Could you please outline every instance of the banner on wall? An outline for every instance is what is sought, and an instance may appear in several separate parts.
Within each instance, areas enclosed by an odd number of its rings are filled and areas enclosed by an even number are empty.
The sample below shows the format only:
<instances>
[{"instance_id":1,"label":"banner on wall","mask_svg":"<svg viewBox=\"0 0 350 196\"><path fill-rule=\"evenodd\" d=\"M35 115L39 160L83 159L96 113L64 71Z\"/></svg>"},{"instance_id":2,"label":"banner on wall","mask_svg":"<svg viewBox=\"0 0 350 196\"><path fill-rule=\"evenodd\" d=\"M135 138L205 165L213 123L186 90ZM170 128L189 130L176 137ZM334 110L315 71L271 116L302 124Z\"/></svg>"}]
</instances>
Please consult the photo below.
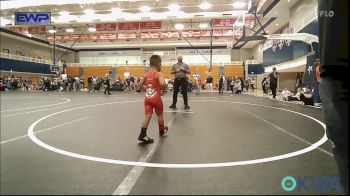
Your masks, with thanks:
<instances>
[{"instance_id":1,"label":"banner on wall","mask_svg":"<svg viewBox=\"0 0 350 196\"><path fill-rule=\"evenodd\" d=\"M180 36L179 32L175 31L171 31L173 32L160 32L160 39L169 38L179 38Z\"/></svg>"},{"instance_id":2,"label":"banner on wall","mask_svg":"<svg viewBox=\"0 0 350 196\"><path fill-rule=\"evenodd\" d=\"M156 39L160 38L160 33L158 32L141 32L140 36L141 36L142 39Z\"/></svg>"},{"instance_id":3,"label":"banner on wall","mask_svg":"<svg viewBox=\"0 0 350 196\"><path fill-rule=\"evenodd\" d=\"M233 23L234 25L236 19L213 19L213 26L216 27L222 27L227 26L225 27L233 26Z\"/></svg>"},{"instance_id":4,"label":"banner on wall","mask_svg":"<svg viewBox=\"0 0 350 196\"><path fill-rule=\"evenodd\" d=\"M100 24L96 24L96 30L99 31L115 31L117 27L116 23L102 23Z\"/></svg>"},{"instance_id":5,"label":"banner on wall","mask_svg":"<svg viewBox=\"0 0 350 196\"><path fill-rule=\"evenodd\" d=\"M11 27L10 30L17 33L28 36L29 34L28 30L20 27Z\"/></svg>"},{"instance_id":6,"label":"banner on wall","mask_svg":"<svg viewBox=\"0 0 350 196\"><path fill-rule=\"evenodd\" d=\"M39 27L28 27L28 33L31 34L45 34L46 28L41 26Z\"/></svg>"},{"instance_id":7,"label":"banner on wall","mask_svg":"<svg viewBox=\"0 0 350 196\"><path fill-rule=\"evenodd\" d=\"M147 22L140 22L140 29L161 29L162 24L161 21L151 21Z\"/></svg>"},{"instance_id":8,"label":"banner on wall","mask_svg":"<svg viewBox=\"0 0 350 196\"><path fill-rule=\"evenodd\" d=\"M118 23L118 29L121 30L138 30L139 28L139 22L126 22L124 23Z\"/></svg>"},{"instance_id":9,"label":"banner on wall","mask_svg":"<svg viewBox=\"0 0 350 196\"><path fill-rule=\"evenodd\" d=\"M136 32L132 32L130 33L118 33L118 39L127 39L127 40L131 39L135 39L136 37Z\"/></svg>"}]
</instances>

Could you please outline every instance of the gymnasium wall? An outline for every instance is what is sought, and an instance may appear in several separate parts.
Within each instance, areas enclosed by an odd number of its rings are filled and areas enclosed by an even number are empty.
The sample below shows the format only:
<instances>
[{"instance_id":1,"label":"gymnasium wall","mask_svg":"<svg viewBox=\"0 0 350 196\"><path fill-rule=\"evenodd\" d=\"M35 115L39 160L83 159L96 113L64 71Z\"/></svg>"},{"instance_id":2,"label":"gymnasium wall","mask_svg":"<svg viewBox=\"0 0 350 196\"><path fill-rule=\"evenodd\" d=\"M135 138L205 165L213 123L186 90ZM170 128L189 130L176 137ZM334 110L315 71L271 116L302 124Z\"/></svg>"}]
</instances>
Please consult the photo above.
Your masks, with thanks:
<instances>
[{"instance_id":1,"label":"gymnasium wall","mask_svg":"<svg viewBox=\"0 0 350 196\"><path fill-rule=\"evenodd\" d=\"M0 39L1 43L0 45L1 49L1 52L4 52L4 50L8 49L10 54L16 54L16 52L20 52L23 56L26 56L35 58L39 58L48 60L52 60L49 47L36 44L12 38L5 36L5 33L1 33ZM61 58L63 59L68 63L74 63L75 61L75 52L71 52L69 51ZM59 57L65 52L61 50L56 50L56 56Z\"/></svg>"},{"instance_id":2,"label":"gymnasium wall","mask_svg":"<svg viewBox=\"0 0 350 196\"><path fill-rule=\"evenodd\" d=\"M40 73L43 74L52 74L50 67L50 65L46 64L37 63L33 62L21 61L12 59L0 58L0 70L3 71L10 71L10 70L18 72Z\"/></svg>"},{"instance_id":3,"label":"gymnasium wall","mask_svg":"<svg viewBox=\"0 0 350 196\"><path fill-rule=\"evenodd\" d=\"M304 18L306 13L307 13L312 9L313 9L318 6L318 4L317 0L306 0L302 1L299 1L294 5L290 8L290 20L289 22L292 27L295 26Z\"/></svg>"},{"instance_id":4,"label":"gymnasium wall","mask_svg":"<svg viewBox=\"0 0 350 196\"><path fill-rule=\"evenodd\" d=\"M296 78L296 73L292 73L284 72L279 74L279 81L278 90L281 91L284 89L282 88L286 88L290 91L294 91L295 90Z\"/></svg>"}]
</instances>

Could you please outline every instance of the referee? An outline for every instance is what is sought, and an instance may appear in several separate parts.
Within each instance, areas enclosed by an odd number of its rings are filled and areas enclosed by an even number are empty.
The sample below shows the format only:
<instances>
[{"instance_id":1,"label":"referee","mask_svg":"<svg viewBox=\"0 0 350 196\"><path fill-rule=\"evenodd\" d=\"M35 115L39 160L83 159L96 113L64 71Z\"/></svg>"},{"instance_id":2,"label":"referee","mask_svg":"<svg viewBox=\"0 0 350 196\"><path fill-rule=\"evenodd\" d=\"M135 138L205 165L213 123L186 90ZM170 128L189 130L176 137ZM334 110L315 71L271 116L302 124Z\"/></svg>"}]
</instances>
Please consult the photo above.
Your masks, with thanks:
<instances>
[{"instance_id":1,"label":"referee","mask_svg":"<svg viewBox=\"0 0 350 196\"><path fill-rule=\"evenodd\" d=\"M190 108L188 104L187 90L188 84L187 78L187 74L190 74L190 70L188 65L184 63L183 64L183 59L182 55L178 55L177 58L178 62L172 66L171 74L174 74L175 76L173 92L173 102L171 106L170 104L170 108L176 109L177 98L180 86L181 86L182 93L184 101L185 109L189 109Z\"/></svg>"}]
</instances>

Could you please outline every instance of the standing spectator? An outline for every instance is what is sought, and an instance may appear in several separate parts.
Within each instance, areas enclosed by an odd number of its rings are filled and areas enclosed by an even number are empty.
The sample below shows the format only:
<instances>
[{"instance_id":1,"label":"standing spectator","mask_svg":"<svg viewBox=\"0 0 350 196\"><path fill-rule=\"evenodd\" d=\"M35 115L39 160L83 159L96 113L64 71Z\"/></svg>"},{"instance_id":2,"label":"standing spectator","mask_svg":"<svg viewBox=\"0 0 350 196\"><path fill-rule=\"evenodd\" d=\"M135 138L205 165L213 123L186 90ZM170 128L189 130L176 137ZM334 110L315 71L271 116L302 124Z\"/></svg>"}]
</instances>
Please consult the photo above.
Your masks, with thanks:
<instances>
[{"instance_id":1,"label":"standing spectator","mask_svg":"<svg viewBox=\"0 0 350 196\"><path fill-rule=\"evenodd\" d=\"M135 85L135 79L133 75L131 75L130 80L130 86L131 90L135 90L134 83Z\"/></svg>"},{"instance_id":2,"label":"standing spectator","mask_svg":"<svg viewBox=\"0 0 350 196\"><path fill-rule=\"evenodd\" d=\"M195 81L195 85L196 95L200 95L201 85L200 79L200 75L196 73L193 75Z\"/></svg>"},{"instance_id":3,"label":"standing spectator","mask_svg":"<svg viewBox=\"0 0 350 196\"><path fill-rule=\"evenodd\" d=\"M227 92L231 91L230 90L230 84L231 80L228 78L227 77L226 84Z\"/></svg>"},{"instance_id":4,"label":"standing spectator","mask_svg":"<svg viewBox=\"0 0 350 196\"><path fill-rule=\"evenodd\" d=\"M130 84L131 82L129 77L127 77L126 80L127 91L130 91L131 89L131 85Z\"/></svg>"},{"instance_id":5,"label":"standing spectator","mask_svg":"<svg viewBox=\"0 0 350 196\"><path fill-rule=\"evenodd\" d=\"M241 94L242 90L241 88L242 88L241 82L238 78L235 83L236 94Z\"/></svg>"},{"instance_id":6,"label":"standing spectator","mask_svg":"<svg viewBox=\"0 0 350 196\"><path fill-rule=\"evenodd\" d=\"M325 119L328 138L333 142L333 149L334 159L337 164L341 181L345 195L349 195L349 166L348 161L349 157L348 134L349 131L348 126L348 81L349 76L348 53L348 1L330 0L325 1L319 0L318 3L318 10L325 12L334 12L333 16L329 17L318 15L319 27L320 57L320 94L325 114Z\"/></svg>"},{"instance_id":7,"label":"standing spectator","mask_svg":"<svg viewBox=\"0 0 350 196\"><path fill-rule=\"evenodd\" d=\"M213 84L213 79L209 74L206 81L207 86L207 90L208 88L209 92L212 92L213 88L212 82Z\"/></svg>"},{"instance_id":8,"label":"standing spectator","mask_svg":"<svg viewBox=\"0 0 350 196\"><path fill-rule=\"evenodd\" d=\"M75 90L73 91L80 91L80 79L77 75L74 79L75 81Z\"/></svg>"},{"instance_id":9,"label":"standing spectator","mask_svg":"<svg viewBox=\"0 0 350 196\"><path fill-rule=\"evenodd\" d=\"M250 83L251 85L252 92L254 92L255 88L255 80L256 79L252 78Z\"/></svg>"},{"instance_id":10,"label":"standing spectator","mask_svg":"<svg viewBox=\"0 0 350 196\"><path fill-rule=\"evenodd\" d=\"M185 109L189 109L190 108L188 104L187 89L188 83L187 78L187 74L190 74L190 70L188 65L185 63L183 63L183 59L182 55L178 55L177 58L178 62L177 63L173 65L171 73L175 75L174 87L173 94L173 101L171 106L169 107L172 108L176 108L177 98L180 86L181 86L183 97L184 101Z\"/></svg>"},{"instance_id":11,"label":"standing spectator","mask_svg":"<svg viewBox=\"0 0 350 196\"><path fill-rule=\"evenodd\" d=\"M106 74L105 79L105 85L104 83L105 87L104 93L106 96L107 91L109 96L110 95L111 95L110 91L111 79L112 75L112 71L110 71Z\"/></svg>"},{"instance_id":12,"label":"standing spectator","mask_svg":"<svg viewBox=\"0 0 350 196\"><path fill-rule=\"evenodd\" d=\"M266 89L266 82L267 78L266 75L263 79L261 85L262 83L262 89L264 94L267 94Z\"/></svg>"},{"instance_id":13,"label":"standing spectator","mask_svg":"<svg viewBox=\"0 0 350 196\"><path fill-rule=\"evenodd\" d=\"M276 67L273 67L273 72L269 74L270 82L270 88L272 92L273 98L274 100L276 97L276 93L278 92L276 92L278 80L279 74L276 70Z\"/></svg>"},{"instance_id":14,"label":"standing spectator","mask_svg":"<svg viewBox=\"0 0 350 196\"><path fill-rule=\"evenodd\" d=\"M88 78L88 92L92 92L93 82L93 78L94 77L90 76Z\"/></svg>"},{"instance_id":15,"label":"standing spectator","mask_svg":"<svg viewBox=\"0 0 350 196\"><path fill-rule=\"evenodd\" d=\"M224 84L223 86L224 82L224 78L222 74L219 80L219 94L223 94L224 88Z\"/></svg>"},{"instance_id":16,"label":"standing spectator","mask_svg":"<svg viewBox=\"0 0 350 196\"><path fill-rule=\"evenodd\" d=\"M247 78L244 82L244 84L247 94L249 90L249 81Z\"/></svg>"},{"instance_id":17,"label":"standing spectator","mask_svg":"<svg viewBox=\"0 0 350 196\"><path fill-rule=\"evenodd\" d=\"M319 59L316 59L315 65L316 64L315 70L316 76L316 80L319 84L320 80L320 63Z\"/></svg>"},{"instance_id":18,"label":"standing spectator","mask_svg":"<svg viewBox=\"0 0 350 196\"><path fill-rule=\"evenodd\" d=\"M230 89L232 92L233 94L234 92L234 88L235 80L233 76L232 79L230 81Z\"/></svg>"}]
</instances>

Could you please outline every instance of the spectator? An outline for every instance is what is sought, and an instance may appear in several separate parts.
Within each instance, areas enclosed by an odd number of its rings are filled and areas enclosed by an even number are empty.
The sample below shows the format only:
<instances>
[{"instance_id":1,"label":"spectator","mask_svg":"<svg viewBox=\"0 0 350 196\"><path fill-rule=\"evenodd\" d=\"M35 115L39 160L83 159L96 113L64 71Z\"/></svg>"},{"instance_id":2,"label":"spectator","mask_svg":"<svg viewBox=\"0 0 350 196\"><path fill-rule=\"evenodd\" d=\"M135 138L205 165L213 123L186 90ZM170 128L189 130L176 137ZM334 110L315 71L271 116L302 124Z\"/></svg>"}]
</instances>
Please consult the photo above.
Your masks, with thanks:
<instances>
[{"instance_id":1,"label":"spectator","mask_svg":"<svg viewBox=\"0 0 350 196\"><path fill-rule=\"evenodd\" d=\"M261 85L262 83L262 89L264 94L267 94L266 89L266 82L267 78L266 75L263 79Z\"/></svg>"},{"instance_id":2,"label":"spectator","mask_svg":"<svg viewBox=\"0 0 350 196\"><path fill-rule=\"evenodd\" d=\"M88 92L92 92L93 82L93 77L91 76L89 76L87 80L88 80Z\"/></svg>"},{"instance_id":3,"label":"spectator","mask_svg":"<svg viewBox=\"0 0 350 196\"><path fill-rule=\"evenodd\" d=\"M278 80L279 74L276 70L276 67L273 67L273 72L269 74L270 82L270 88L272 92L273 98L274 100L276 97L276 93L278 92L276 92Z\"/></svg>"},{"instance_id":4,"label":"spectator","mask_svg":"<svg viewBox=\"0 0 350 196\"><path fill-rule=\"evenodd\" d=\"M213 78L209 75L207 78L206 82L207 86L207 89L210 91L208 92L212 92L213 88L212 82L213 84Z\"/></svg>"},{"instance_id":5,"label":"spectator","mask_svg":"<svg viewBox=\"0 0 350 196\"><path fill-rule=\"evenodd\" d=\"M307 86L307 87L300 91L300 101L304 102L305 105L314 105L313 96L314 98L313 90L311 86Z\"/></svg>"},{"instance_id":6,"label":"spectator","mask_svg":"<svg viewBox=\"0 0 350 196\"><path fill-rule=\"evenodd\" d=\"M282 91L282 99L285 101L299 101L300 99L300 91L298 91L295 95L286 88L285 87Z\"/></svg>"},{"instance_id":7,"label":"spectator","mask_svg":"<svg viewBox=\"0 0 350 196\"><path fill-rule=\"evenodd\" d=\"M250 84L251 84L251 88L254 93L255 87L255 80L256 79L252 78Z\"/></svg>"},{"instance_id":8,"label":"spectator","mask_svg":"<svg viewBox=\"0 0 350 196\"><path fill-rule=\"evenodd\" d=\"M247 94L249 90L249 81L247 78L244 82L244 84Z\"/></svg>"},{"instance_id":9,"label":"spectator","mask_svg":"<svg viewBox=\"0 0 350 196\"><path fill-rule=\"evenodd\" d=\"M219 81L219 94L223 94L224 88L224 84L223 86L224 82L224 77L222 74Z\"/></svg>"},{"instance_id":10,"label":"spectator","mask_svg":"<svg viewBox=\"0 0 350 196\"><path fill-rule=\"evenodd\" d=\"M237 79L235 83L236 94L241 94L242 91L241 87L242 88L241 82L240 79Z\"/></svg>"},{"instance_id":11,"label":"spectator","mask_svg":"<svg viewBox=\"0 0 350 196\"><path fill-rule=\"evenodd\" d=\"M233 94L234 92L234 88L235 80L233 76L232 79L230 81L230 89Z\"/></svg>"}]
</instances>

